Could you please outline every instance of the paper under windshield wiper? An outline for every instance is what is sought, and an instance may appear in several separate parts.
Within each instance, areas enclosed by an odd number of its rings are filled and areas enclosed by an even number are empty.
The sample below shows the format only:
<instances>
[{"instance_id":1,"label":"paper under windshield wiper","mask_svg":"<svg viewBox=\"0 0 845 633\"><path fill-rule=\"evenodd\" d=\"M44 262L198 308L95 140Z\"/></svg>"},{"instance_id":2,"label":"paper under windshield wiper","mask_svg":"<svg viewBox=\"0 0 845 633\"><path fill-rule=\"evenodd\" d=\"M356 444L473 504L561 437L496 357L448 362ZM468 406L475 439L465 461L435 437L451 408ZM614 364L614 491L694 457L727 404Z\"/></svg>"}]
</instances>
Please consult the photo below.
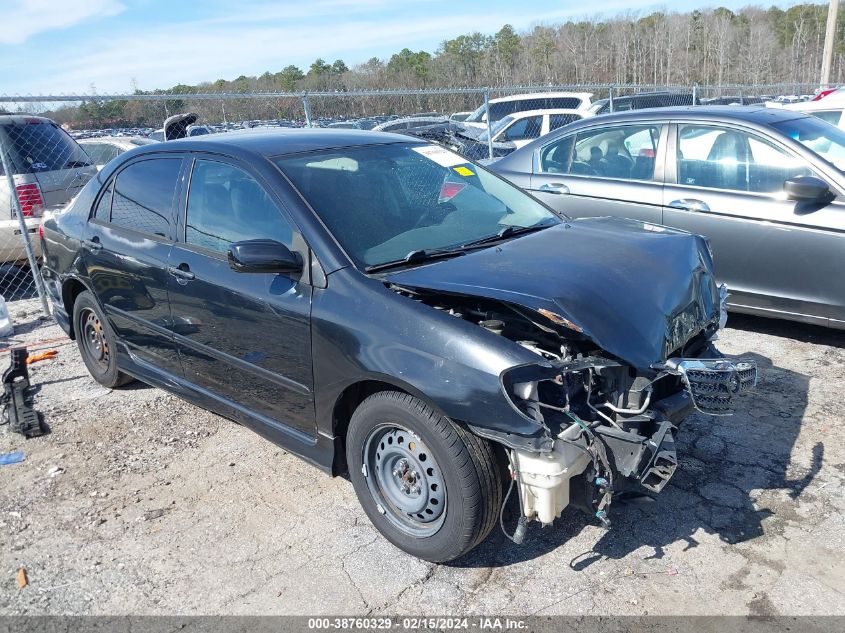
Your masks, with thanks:
<instances>
[{"instance_id":1,"label":"paper under windshield wiper","mask_svg":"<svg viewBox=\"0 0 845 633\"><path fill-rule=\"evenodd\" d=\"M369 273L396 267L415 264L438 259L460 256L466 253L462 250L458 249L452 250L437 250L427 251L423 249L419 249L410 252L402 259L385 262L368 266L364 268L365 272Z\"/></svg>"}]
</instances>

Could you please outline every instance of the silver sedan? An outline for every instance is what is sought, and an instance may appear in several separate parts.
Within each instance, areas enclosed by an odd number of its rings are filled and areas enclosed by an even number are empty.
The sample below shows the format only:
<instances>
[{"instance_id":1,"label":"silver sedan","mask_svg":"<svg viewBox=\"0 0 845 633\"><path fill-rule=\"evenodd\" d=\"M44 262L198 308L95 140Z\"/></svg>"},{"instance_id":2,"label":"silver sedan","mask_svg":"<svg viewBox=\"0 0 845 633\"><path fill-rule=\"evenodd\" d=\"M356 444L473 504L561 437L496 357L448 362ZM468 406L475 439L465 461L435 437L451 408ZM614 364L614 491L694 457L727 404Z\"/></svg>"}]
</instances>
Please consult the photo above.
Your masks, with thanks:
<instances>
[{"instance_id":1,"label":"silver sedan","mask_svg":"<svg viewBox=\"0 0 845 633\"><path fill-rule=\"evenodd\" d=\"M817 118L792 111L759 107L703 106L632 111L602 116L570 124L491 164L489 168L532 193L557 211L573 217L592 216L622 216L648 221L659 233L661 224L708 236L714 254L717 277L730 288L729 308L734 311L793 320L845 329L845 172L845 132Z\"/></svg>"}]
</instances>

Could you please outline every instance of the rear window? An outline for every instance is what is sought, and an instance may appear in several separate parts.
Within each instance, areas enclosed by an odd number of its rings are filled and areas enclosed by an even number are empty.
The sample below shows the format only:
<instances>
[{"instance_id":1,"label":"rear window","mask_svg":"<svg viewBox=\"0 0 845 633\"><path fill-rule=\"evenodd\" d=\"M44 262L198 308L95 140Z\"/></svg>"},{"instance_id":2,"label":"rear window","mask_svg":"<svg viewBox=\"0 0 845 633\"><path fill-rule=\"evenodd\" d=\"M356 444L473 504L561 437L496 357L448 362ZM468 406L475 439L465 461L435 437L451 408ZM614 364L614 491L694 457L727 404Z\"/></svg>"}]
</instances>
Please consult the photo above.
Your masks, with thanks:
<instances>
[{"instance_id":1,"label":"rear window","mask_svg":"<svg viewBox=\"0 0 845 633\"><path fill-rule=\"evenodd\" d=\"M36 173L91 166L91 160L82 148L63 130L52 122L33 118L24 123L8 123L0 127L11 148L11 158L16 174Z\"/></svg>"},{"instance_id":2,"label":"rear window","mask_svg":"<svg viewBox=\"0 0 845 633\"><path fill-rule=\"evenodd\" d=\"M116 158L121 152L117 146L104 143L85 143L84 148L88 155L95 164L100 165L104 165L114 158Z\"/></svg>"},{"instance_id":3,"label":"rear window","mask_svg":"<svg viewBox=\"0 0 845 633\"><path fill-rule=\"evenodd\" d=\"M545 109L579 109L583 103L583 99L576 97L538 97L498 102L491 102L489 106L491 123L498 121L508 115L518 112ZM482 122L485 112L485 107L483 105L466 118L466 122Z\"/></svg>"}]
</instances>

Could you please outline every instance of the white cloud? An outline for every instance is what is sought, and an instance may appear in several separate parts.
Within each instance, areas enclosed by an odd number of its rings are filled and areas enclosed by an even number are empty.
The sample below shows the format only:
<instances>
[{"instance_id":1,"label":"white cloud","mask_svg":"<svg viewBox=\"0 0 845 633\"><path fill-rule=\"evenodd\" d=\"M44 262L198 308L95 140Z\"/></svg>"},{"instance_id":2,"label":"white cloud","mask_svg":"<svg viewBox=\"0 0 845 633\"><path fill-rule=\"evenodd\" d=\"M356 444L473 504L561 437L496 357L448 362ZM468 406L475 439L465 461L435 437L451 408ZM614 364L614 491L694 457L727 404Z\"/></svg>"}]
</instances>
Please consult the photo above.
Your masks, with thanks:
<instances>
[{"instance_id":1,"label":"white cloud","mask_svg":"<svg viewBox=\"0 0 845 633\"><path fill-rule=\"evenodd\" d=\"M116 0L12 0L12 6L2 9L3 26L0 30L0 44L22 44L35 34L69 28L91 19L113 16L123 11L125 7Z\"/></svg>"}]
</instances>

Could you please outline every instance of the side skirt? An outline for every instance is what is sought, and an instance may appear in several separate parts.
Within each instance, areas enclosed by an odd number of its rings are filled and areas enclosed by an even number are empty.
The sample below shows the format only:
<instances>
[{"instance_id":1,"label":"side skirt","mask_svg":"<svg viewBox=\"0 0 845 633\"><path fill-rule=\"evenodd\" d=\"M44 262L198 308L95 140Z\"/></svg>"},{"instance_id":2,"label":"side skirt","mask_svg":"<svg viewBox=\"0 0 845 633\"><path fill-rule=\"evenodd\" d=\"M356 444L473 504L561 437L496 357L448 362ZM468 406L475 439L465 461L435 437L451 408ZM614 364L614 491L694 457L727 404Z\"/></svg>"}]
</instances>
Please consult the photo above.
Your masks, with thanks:
<instances>
[{"instance_id":1,"label":"side skirt","mask_svg":"<svg viewBox=\"0 0 845 633\"><path fill-rule=\"evenodd\" d=\"M171 393L197 406L227 418L245 426L277 445L309 462L331 476L336 476L340 460L335 458L342 454L341 438L328 436L318 433L316 437L309 436L265 416L260 415L211 391L203 388L180 377L164 371L134 356L119 343L118 365L120 370L138 380Z\"/></svg>"}]
</instances>

